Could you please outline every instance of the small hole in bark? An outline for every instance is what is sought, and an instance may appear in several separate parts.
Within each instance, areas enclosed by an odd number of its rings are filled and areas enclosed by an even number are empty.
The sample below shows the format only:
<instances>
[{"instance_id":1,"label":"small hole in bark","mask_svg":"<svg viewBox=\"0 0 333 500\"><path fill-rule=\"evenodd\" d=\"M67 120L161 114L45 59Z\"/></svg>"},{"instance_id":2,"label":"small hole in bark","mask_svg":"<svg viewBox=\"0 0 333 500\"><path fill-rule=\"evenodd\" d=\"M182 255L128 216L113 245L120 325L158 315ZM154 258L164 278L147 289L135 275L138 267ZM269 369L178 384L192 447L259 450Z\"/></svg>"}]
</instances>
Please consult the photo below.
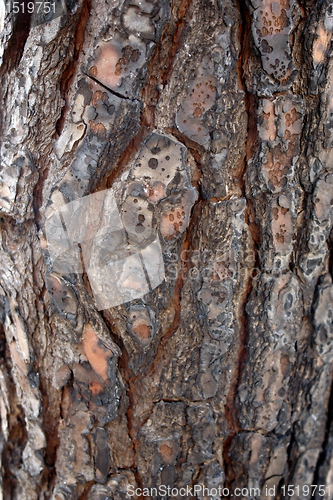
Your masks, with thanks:
<instances>
[{"instance_id":1,"label":"small hole in bark","mask_svg":"<svg viewBox=\"0 0 333 500\"><path fill-rule=\"evenodd\" d=\"M151 158L148 162L149 169L150 168L154 170L158 167L158 160L155 158Z\"/></svg>"}]
</instances>

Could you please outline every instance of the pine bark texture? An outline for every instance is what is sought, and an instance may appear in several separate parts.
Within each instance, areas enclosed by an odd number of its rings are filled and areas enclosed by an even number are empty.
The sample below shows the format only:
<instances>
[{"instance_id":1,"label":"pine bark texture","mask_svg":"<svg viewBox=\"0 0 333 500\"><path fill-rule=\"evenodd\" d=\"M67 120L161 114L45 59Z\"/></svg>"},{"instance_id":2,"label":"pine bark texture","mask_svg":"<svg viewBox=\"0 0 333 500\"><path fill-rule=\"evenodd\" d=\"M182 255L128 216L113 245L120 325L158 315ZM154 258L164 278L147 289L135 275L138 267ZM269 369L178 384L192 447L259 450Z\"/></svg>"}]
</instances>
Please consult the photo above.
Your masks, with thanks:
<instances>
[{"instance_id":1,"label":"pine bark texture","mask_svg":"<svg viewBox=\"0 0 333 500\"><path fill-rule=\"evenodd\" d=\"M0 11L1 46L0 295L0 388L2 495L3 500L100 500L129 498L128 488L171 486L179 488L201 483L209 488L262 488L257 498L282 498L282 485L325 485L333 490L333 399L331 395L333 344L332 226L333 222L333 4L332 0L97 0L68 0L67 15L30 29L28 19ZM93 289L134 290L139 278L125 267L116 277L104 266L116 236L86 251L75 226L72 233L82 258L76 261L70 250L55 257L46 233L60 214L84 200L83 212L90 218L104 193L113 191L126 232L144 250L154 232L159 237L148 257L153 263L159 247L162 253L165 279L142 296L112 307ZM275 488L275 496L266 496L265 488Z\"/></svg>"}]
</instances>

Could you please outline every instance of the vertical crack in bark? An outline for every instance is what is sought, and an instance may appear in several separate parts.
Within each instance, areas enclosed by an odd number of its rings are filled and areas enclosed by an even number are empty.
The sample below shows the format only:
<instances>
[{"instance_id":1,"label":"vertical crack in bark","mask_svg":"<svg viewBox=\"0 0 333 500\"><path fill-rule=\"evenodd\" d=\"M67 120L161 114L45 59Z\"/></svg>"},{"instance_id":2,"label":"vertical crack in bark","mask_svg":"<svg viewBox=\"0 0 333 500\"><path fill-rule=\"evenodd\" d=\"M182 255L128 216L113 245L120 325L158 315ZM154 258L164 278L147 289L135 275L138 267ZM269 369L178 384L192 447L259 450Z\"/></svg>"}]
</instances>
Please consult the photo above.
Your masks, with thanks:
<instances>
[{"instance_id":1,"label":"vertical crack in bark","mask_svg":"<svg viewBox=\"0 0 333 500\"><path fill-rule=\"evenodd\" d=\"M328 242L329 253L328 270L331 275L333 281L333 230L332 228Z\"/></svg>"},{"instance_id":2,"label":"vertical crack in bark","mask_svg":"<svg viewBox=\"0 0 333 500\"><path fill-rule=\"evenodd\" d=\"M69 109L69 106L67 102L67 94L70 88L73 79L77 70L79 56L83 46L85 34L85 29L88 22L92 4L92 0L84 0L82 7L81 14L78 18L73 39L74 51L72 59L69 60L67 66L63 71L59 86L61 94L65 100L65 105L62 110L60 117L55 125L55 130L60 136L64 126ZM43 188L49 172L49 168L40 166L39 179L34 189L33 199L33 203L35 215L35 221L38 227L41 220L40 209L43 203ZM69 46L67 50L71 50Z\"/></svg>"},{"instance_id":3,"label":"vertical crack in bark","mask_svg":"<svg viewBox=\"0 0 333 500\"><path fill-rule=\"evenodd\" d=\"M95 481L91 481L82 485L83 491L81 494L79 492L78 500L88 500L89 498L89 494L92 488L96 483Z\"/></svg>"},{"instance_id":4,"label":"vertical crack in bark","mask_svg":"<svg viewBox=\"0 0 333 500\"><path fill-rule=\"evenodd\" d=\"M148 132L148 129L144 127L141 127L124 150L121 155L117 161L117 166L109 173L96 185L94 192L102 190L111 188L115 180L120 177L123 172L127 169L129 163L133 160L139 149L141 144L145 138Z\"/></svg>"},{"instance_id":5,"label":"vertical crack in bark","mask_svg":"<svg viewBox=\"0 0 333 500\"><path fill-rule=\"evenodd\" d=\"M52 491L55 484L56 478L55 464L57 451L59 443L58 430L59 420L54 412L48 396L50 389L44 376L40 373L40 387L43 400L43 406L44 410L43 417L43 426L45 433L46 442L45 459L45 466L42 473L39 488L41 490ZM77 70L79 54L83 47L86 25L88 21L91 8L91 4L92 0L84 0L80 16L77 22L74 38L74 55L63 72L60 84L60 89L63 96L66 100L66 95L70 87L72 79ZM40 209L43 204L43 188L49 172L49 168L42 164L39 164L39 179L34 188L33 195L33 204L36 224L38 229L42 218L40 213ZM69 109L67 103L63 109L60 117L55 126L56 131L60 134L65 123L67 113ZM40 296L45 293L45 287L40 293Z\"/></svg>"},{"instance_id":6,"label":"vertical crack in bark","mask_svg":"<svg viewBox=\"0 0 333 500\"><path fill-rule=\"evenodd\" d=\"M249 161L254 155L257 143L257 122L256 111L257 99L255 95L249 93L246 86L246 81L244 71L244 66L247 60L250 56L251 22L250 14L244 0L239 0L238 6L241 15L240 34L240 43L241 49L237 67L239 78L239 86L244 92L244 100L247 118L247 135L245 143L245 152L243 158L243 162L238 181L243 195L247 204L245 212L245 219L249 229L253 242L253 249L255 253L254 269L259 260L258 255L258 244L260 240L260 229L255 222L255 216L254 207L251 201L247 198L246 193L245 176ZM225 486L229 488L234 479L233 464L232 459L229 455L229 451L234 438L242 429L237 415L238 411L235 402L239 386L242 380L243 371L248 354L249 326L249 321L246 307L252 288L252 279L250 275L248 281L244 288L242 306L239 318L240 320L239 343L237 362L231 387L226 399L225 410L225 416L229 426L230 432L223 444L223 458L225 469Z\"/></svg>"},{"instance_id":7,"label":"vertical crack in bark","mask_svg":"<svg viewBox=\"0 0 333 500\"><path fill-rule=\"evenodd\" d=\"M16 474L22 460L22 454L27 441L27 432L25 422L24 410L18 401L14 382L11 376L12 367L9 365L7 360L10 359L9 348L7 344L3 327L3 319L0 315L0 367L2 372L5 377L5 382L9 398L10 412L7 416L8 422L8 436L1 452L3 500L10 500L17 498L19 485Z\"/></svg>"},{"instance_id":8,"label":"vertical crack in bark","mask_svg":"<svg viewBox=\"0 0 333 500\"><path fill-rule=\"evenodd\" d=\"M326 461L328 457L329 452L328 447L330 435L330 431L332 430L333 420L333 373L332 371L331 381L331 385L327 415L326 426L324 440L322 446L321 452L320 452L314 472L314 476L313 483L318 486L323 484L323 478L321 474L321 470L322 466L324 466Z\"/></svg>"},{"instance_id":9,"label":"vertical crack in bark","mask_svg":"<svg viewBox=\"0 0 333 500\"><path fill-rule=\"evenodd\" d=\"M6 103L8 83L8 77L18 66L23 55L25 44L29 35L31 14L19 11L14 20L12 35L4 52L2 58L2 63L0 67L0 87L3 93L3 103ZM4 122L3 124L4 114L0 107L0 136L4 136Z\"/></svg>"},{"instance_id":10,"label":"vertical crack in bark","mask_svg":"<svg viewBox=\"0 0 333 500\"><path fill-rule=\"evenodd\" d=\"M18 13L14 19L12 35L4 52L2 65L0 67L0 77L7 75L17 68L21 60L26 42L30 32L31 13L22 11L20 8ZM1 86L4 87L3 77L1 79Z\"/></svg>"},{"instance_id":11,"label":"vertical crack in bark","mask_svg":"<svg viewBox=\"0 0 333 500\"><path fill-rule=\"evenodd\" d=\"M314 476L313 483L318 486L324 483L323 471L321 470L330 459L329 453L332 453L332 449L329 449L330 445L330 438L332 433L333 427L333 370L331 370L331 383L326 419L326 425L324 439L321 447L321 451L318 458L314 472ZM327 243L328 247L329 254L328 265L328 270L333 280L333 230L331 230L330 236Z\"/></svg>"},{"instance_id":12,"label":"vertical crack in bark","mask_svg":"<svg viewBox=\"0 0 333 500\"><path fill-rule=\"evenodd\" d=\"M8 438L2 452L3 484L3 496L4 500L11 500L18 497L18 488L19 484L16 477L17 470L19 469L22 458L22 454L27 440L27 433L25 425L25 421L23 408L17 403L11 407L11 412L9 420L9 433ZM12 399L11 403L16 396L15 392L11 393Z\"/></svg>"},{"instance_id":13,"label":"vertical crack in bark","mask_svg":"<svg viewBox=\"0 0 333 500\"><path fill-rule=\"evenodd\" d=\"M295 81L294 89L304 100L306 110L300 135L300 144L299 165L310 171L309 159L318 157L318 142L323 140L320 127L322 117L323 95L324 82L327 82L329 64L324 64L320 70L321 74L317 82L318 87L313 87L313 62L311 51L308 50L313 41L312 37L316 30L316 25L320 22L323 4L314 2L301 2L301 16L293 34L293 56L298 59L298 63L300 74L299 80ZM303 328L307 323L309 332L307 339L296 351L297 357L295 362L293 378L295 382L294 393L303 393L302 404L310 414L313 410L308 400L308 394L302 386L302 381L308 378L312 381L310 387L315 385L321 373L322 367L314 361L318 355L314 349L313 343L315 331L315 327L312 320L315 312L315 304L318 298L318 284L323 274L320 274L313 285L311 315L305 314L302 319ZM295 226L294 249L291 257L290 270L297 276L297 263L304 250L308 248L309 206L311 206L316 180L311 180L309 186L301 168L298 173L298 179L302 193L302 200L300 210L301 218ZM331 370L331 381L330 392L322 401L323 408L326 409L326 419L323 419L322 426L325 430L322 443L316 448L319 452L316 462L312 467L313 475L312 483L318 486L325 483L325 478L323 474L327 460L331 451L329 442L333 419L333 374ZM286 477L281 479L281 484L288 485L295 481L295 475L299 458L302 453L299 448L299 426L297 420L291 427L290 441L288 447L288 469L286 473ZM327 242L328 248L328 270L332 276L333 257L332 252L332 232ZM310 355L306 350L311 345ZM322 269L322 273L326 272Z\"/></svg>"},{"instance_id":14,"label":"vertical crack in bark","mask_svg":"<svg viewBox=\"0 0 333 500\"><path fill-rule=\"evenodd\" d=\"M138 429L135 424L134 417L134 408L135 402L133 394L135 391L135 380L139 377L133 377L127 380L128 386L127 393L129 400L129 406L126 414L127 418L127 422L129 431L129 435L133 444L134 453L132 469L134 472L135 478L137 483L140 488L143 488L144 484L137 467L137 455L139 448ZM149 418L153 410L152 411L152 407L150 412L145 420L142 424ZM126 352L126 361L128 367L128 357Z\"/></svg>"},{"instance_id":15,"label":"vertical crack in bark","mask_svg":"<svg viewBox=\"0 0 333 500\"><path fill-rule=\"evenodd\" d=\"M60 91L66 102L60 117L57 122L55 127L58 134L61 135L66 119L69 110L69 106L67 102L67 95L74 77L78 68L78 62L79 56L83 47L86 26L88 22L92 5L92 0L83 0L82 10L79 13L73 41L74 49L73 56L68 62L68 64L63 73L60 83Z\"/></svg>"},{"instance_id":16,"label":"vertical crack in bark","mask_svg":"<svg viewBox=\"0 0 333 500\"><path fill-rule=\"evenodd\" d=\"M147 83L142 92L142 98L145 108L141 118L142 124L148 127L154 127L155 119L155 109L160 97L160 87L167 85L182 38L185 29L188 22L187 16L192 0L175 0L171 5L171 17L170 21L166 26L155 48L147 67L148 79Z\"/></svg>"},{"instance_id":17,"label":"vertical crack in bark","mask_svg":"<svg viewBox=\"0 0 333 500\"><path fill-rule=\"evenodd\" d=\"M176 282L174 295L172 299L175 311L173 323L159 343L155 357L149 368L147 375L152 374L164 364L166 365L169 361L168 357L164 354L167 349L167 341L177 330L180 324L181 314L181 292L188 273L190 268L191 253L189 236L196 225L197 221L200 217L202 211L204 200L197 201L192 209L192 214L189 226L185 235L180 255L186 255L186 261L181 257L180 271Z\"/></svg>"},{"instance_id":18,"label":"vertical crack in bark","mask_svg":"<svg viewBox=\"0 0 333 500\"><path fill-rule=\"evenodd\" d=\"M174 294L171 300L173 304L175 313L172 325L159 342L155 356L149 368L145 378L152 376L158 370L169 362L169 358L166 352L168 350L167 341L179 328L181 317L181 293L183 285L190 267L189 258L185 261L181 260L180 271L175 286ZM134 402L133 393L136 389L135 385L135 381L144 377L140 375L132 378L128 382L128 389L127 393L130 401L130 405L127 413L130 436L134 446L135 452L135 467L134 465L135 474L139 487L143 488L143 482L136 465L136 457L139 447L138 433L140 428L147 422L153 412L153 406L159 401L154 401L150 411L146 414L144 419L139 422L135 422L133 417L134 411ZM202 209L202 201L197 201L192 210L192 214L189 227L186 231L180 255L186 255L190 247L190 241L188 237L195 225L197 220L200 216ZM127 358L127 352L125 357Z\"/></svg>"},{"instance_id":19,"label":"vertical crack in bark","mask_svg":"<svg viewBox=\"0 0 333 500\"><path fill-rule=\"evenodd\" d=\"M118 363L118 368L124 379L124 381L127 386L126 392L128 399L128 407L126 413L128 433L133 445L134 455L134 459L131 467L134 472L137 481L140 487L142 486L141 480L136 467L136 461L135 459L137 451L137 433L134 427L133 420L133 408L134 404L131 386L137 378L129 367L128 353L124 343L120 334L115 332L115 325L109 310L105 312L102 312L102 316L109 330L110 335L112 339L121 349L121 356Z\"/></svg>"},{"instance_id":20,"label":"vertical crack in bark","mask_svg":"<svg viewBox=\"0 0 333 500\"><path fill-rule=\"evenodd\" d=\"M172 325L162 338L158 345L156 354L150 366L146 375L133 376L133 374L129 367L128 355L125 347L119 336L118 338L118 345L121 344L122 355L119 362L119 368L124 376L125 381L128 385L127 391L127 395L129 399L129 406L126 413L130 438L133 444L134 450L134 462L132 466L138 486L143 488L143 482L136 465L136 457L139 447L138 433L140 429L150 417L153 411L153 405L158 401L154 401L150 412L147 412L144 419L139 421L134 419L134 411L135 399L133 395L136 390L136 381L140 379L152 376L156 370L160 368L163 363L166 364L168 359L164 352L167 350L167 341L177 330L180 324L181 312L180 306L181 298L181 292L186 276L183 275L185 268L187 273L189 269L189 260L181 262L181 268L176 282L174 294L171 300L174 306L175 313ZM190 224L185 235L181 253L189 248L189 242L187 236L191 231L201 213L201 205L196 212L191 218ZM110 319L106 319L107 322L110 329ZM198 203L192 208L193 213ZM116 337L112 338L117 342Z\"/></svg>"},{"instance_id":21,"label":"vertical crack in bark","mask_svg":"<svg viewBox=\"0 0 333 500\"><path fill-rule=\"evenodd\" d=\"M154 50L147 69L148 77L147 83L142 92L142 99L144 107L141 114L140 121L141 128L124 151L117 163L117 167L96 186L96 190L111 187L114 181L124 170L128 164L134 157L146 135L155 125L155 108L159 99L159 92L157 88L159 84L167 84L186 24L186 15L192 0L181 0L178 6L176 19L173 14ZM139 447L138 432L144 422L135 420L134 413L136 382L142 375L134 376L129 366L128 354L124 344L120 337L111 334L113 321L110 313L103 315L109 329L110 333L121 348L122 354L118 365L127 385L127 395L129 399L129 405L126 413L129 436L133 444L134 454L134 462L131 468L135 475L136 480L139 487L143 487L143 480L140 476L136 463L136 457ZM178 329L180 322L180 300L183 283L182 271L184 262L181 262L181 269L176 283L173 297L171 301L174 306L175 315L172 325L159 343L155 357L145 377L151 376L156 365L160 366L161 358L161 352L165 347L167 339ZM185 235L182 249L188 248L187 236L190 226ZM171 11L175 12L175 5L171 5ZM149 411L145 421L150 417ZM191 216L190 225L193 220Z\"/></svg>"},{"instance_id":22,"label":"vertical crack in bark","mask_svg":"<svg viewBox=\"0 0 333 500\"><path fill-rule=\"evenodd\" d=\"M59 444L59 436L58 432L60 420L54 411L50 402L49 393L50 395L50 389L48 386L46 377L40 372L40 390L42 399L43 417L43 426L46 442L44 466L41 476L40 485L41 490L44 484L46 491L52 491L56 481L56 471L55 469L56 455Z\"/></svg>"}]
</instances>

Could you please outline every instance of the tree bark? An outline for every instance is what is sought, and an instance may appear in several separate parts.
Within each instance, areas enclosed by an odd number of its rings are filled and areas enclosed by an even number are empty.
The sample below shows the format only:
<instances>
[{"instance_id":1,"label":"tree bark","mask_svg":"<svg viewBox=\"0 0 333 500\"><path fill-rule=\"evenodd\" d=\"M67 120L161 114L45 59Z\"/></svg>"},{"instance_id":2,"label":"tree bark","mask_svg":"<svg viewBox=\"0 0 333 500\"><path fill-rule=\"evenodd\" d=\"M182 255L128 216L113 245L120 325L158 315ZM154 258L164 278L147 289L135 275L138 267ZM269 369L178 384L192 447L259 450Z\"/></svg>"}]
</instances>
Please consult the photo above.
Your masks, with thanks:
<instances>
[{"instance_id":1,"label":"tree bark","mask_svg":"<svg viewBox=\"0 0 333 500\"><path fill-rule=\"evenodd\" d=\"M239 498L283 498L290 484L300 487L290 498L309 498L307 484L314 498L333 498L333 399L332 395L333 327L332 243L333 204L333 64L332 60L333 0L169 0L67 0L66 7L58 1L54 20L13 10L13 5L0 0L1 153L0 190L1 231L0 254L0 388L2 499L102 500L138 497L183 498L182 492L148 491L143 488L189 488L184 497L190 498L194 484L198 498L231 498L240 487Z\"/></svg>"}]
</instances>

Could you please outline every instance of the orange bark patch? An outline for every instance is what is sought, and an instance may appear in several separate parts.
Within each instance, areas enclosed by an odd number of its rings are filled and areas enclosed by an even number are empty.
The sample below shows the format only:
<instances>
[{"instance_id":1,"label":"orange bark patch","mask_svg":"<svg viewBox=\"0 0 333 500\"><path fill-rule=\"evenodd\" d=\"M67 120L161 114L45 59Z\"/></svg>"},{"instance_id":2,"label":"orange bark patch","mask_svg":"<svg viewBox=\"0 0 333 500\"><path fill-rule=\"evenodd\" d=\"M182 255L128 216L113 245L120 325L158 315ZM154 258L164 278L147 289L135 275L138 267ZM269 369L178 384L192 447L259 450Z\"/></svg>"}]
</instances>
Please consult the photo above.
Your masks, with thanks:
<instances>
[{"instance_id":1,"label":"orange bark patch","mask_svg":"<svg viewBox=\"0 0 333 500\"><path fill-rule=\"evenodd\" d=\"M169 461L171 458L173 454L172 448L165 444L162 444L160 448L160 452L164 460Z\"/></svg>"},{"instance_id":2,"label":"orange bark patch","mask_svg":"<svg viewBox=\"0 0 333 500\"><path fill-rule=\"evenodd\" d=\"M174 463L177 455L177 446L172 441L168 440L169 441L164 441L160 444L159 451L159 452L164 463L166 463L170 465Z\"/></svg>"},{"instance_id":3,"label":"orange bark patch","mask_svg":"<svg viewBox=\"0 0 333 500\"><path fill-rule=\"evenodd\" d=\"M165 184L159 181L155 181L151 186L149 190L149 195L148 200L152 203L156 203L166 196L166 188Z\"/></svg>"},{"instance_id":4,"label":"orange bark patch","mask_svg":"<svg viewBox=\"0 0 333 500\"><path fill-rule=\"evenodd\" d=\"M94 66L90 68L89 73L91 76L96 77L97 75L97 66Z\"/></svg>"},{"instance_id":5,"label":"orange bark patch","mask_svg":"<svg viewBox=\"0 0 333 500\"><path fill-rule=\"evenodd\" d=\"M150 334L150 329L148 325L142 323L138 325L133 327L133 329L134 333L138 335L142 340L146 340L149 338Z\"/></svg>"},{"instance_id":6,"label":"orange bark patch","mask_svg":"<svg viewBox=\"0 0 333 500\"><path fill-rule=\"evenodd\" d=\"M181 206L164 213L163 214L161 222L161 231L163 238L167 241L172 239L180 234L183 230L183 226L185 219L185 213L184 206Z\"/></svg>"},{"instance_id":7,"label":"orange bark patch","mask_svg":"<svg viewBox=\"0 0 333 500\"><path fill-rule=\"evenodd\" d=\"M264 0L262 10L260 10L261 19L263 26L261 31L261 35L264 36L277 34L289 27L290 21L286 11L290 8L288 0L275 1L269 0Z\"/></svg>"},{"instance_id":8,"label":"orange bark patch","mask_svg":"<svg viewBox=\"0 0 333 500\"><path fill-rule=\"evenodd\" d=\"M119 74L116 74L116 66L119 56L117 49L110 43L105 44L97 50L97 54L92 66L89 70L90 75L97 79L106 86L111 88L116 87L120 80Z\"/></svg>"},{"instance_id":9,"label":"orange bark patch","mask_svg":"<svg viewBox=\"0 0 333 500\"><path fill-rule=\"evenodd\" d=\"M214 77L207 77L207 79L200 78L199 82L194 85L191 90L189 95L188 102L189 109L190 113L195 117L201 117L204 112L212 107L215 101L216 95L216 87L212 84L216 82Z\"/></svg>"},{"instance_id":10,"label":"orange bark patch","mask_svg":"<svg viewBox=\"0 0 333 500\"><path fill-rule=\"evenodd\" d=\"M322 62L323 62L329 43L331 39L331 33L326 32L323 26L319 25L317 33L317 37L313 45L313 60L315 67Z\"/></svg>"},{"instance_id":11,"label":"orange bark patch","mask_svg":"<svg viewBox=\"0 0 333 500\"><path fill-rule=\"evenodd\" d=\"M94 107L97 107L99 103L99 101L105 102L108 100L108 96L107 92L99 90L98 90L94 92L92 99L92 103Z\"/></svg>"},{"instance_id":12,"label":"orange bark patch","mask_svg":"<svg viewBox=\"0 0 333 500\"><path fill-rule=\"evenodd\" d=\"M163 237L165 241L168 241L178 237L182 233L188 228L190 212L193 204L197 197L197 193L194 189L190 189L192 190L187 191L182 200L180 205L176 206L176 207L162 213L160 223L160 230Z\"/></svg>"},{"instance_id":13,"label":"orange bark patch","mask_svg":"<svg viewBox=\"0 0 333 500\"><path fill-rule=\"evenodd\" d=\"M140 56L140 51L137 49L133 49L129 44L122 49L122 57L117 61L115 69L115 75L120 76L124 70L126 73L128 70L128 66L130 62L134 62L134 63L138 61Z\"/></svg>"},{"instance_id":14,"label":"orange bark patch","mask_svg":"<svg viewBox=\"0 0 333 500\"><path fill-rule=\"evenodd\" d=\"M297 112L295 108L292 108L285 116L285 121L286 127L290 127L294 124L296 120L300 120L302 117L302 115L301 114Z\"/></svg>"},{"instance_id":15,"label":"orange bark patch","mask_svg":"<svg viewBox=\"0 0 333 500\"><path fill-rule=\"evenodd\" d=\"M136 340L140 341L144 345L148 345L152 337L152 331L153 329L149 315L148 309L142 307L134 306L130 313L128 326L129 332L135 336Z\"/></svg>"},{"instance_id":16,"label":"orange bark patch","mask_svg":"<svg viewBox=\"0 0 333 500\"><path fill-rule=\"evenodd\" d=\"M289 4L287 2L272 0L263 0L261 7L255 10L254 15L255 37L257 45L261 53L262 63L265 71L283 84L287 83L293 74L293 66L291 58L289 41L290 37L289 32L293 22L290 10L284 6Z\"/></svg>"},{"instance_id":17,"label":"orange bark patch","mask_svg":"<svg viewBox=\"0 0 333 500\"><path fill-rule=\"evenodd\" d=\"M283 151L280 144L274 147L267 155L267 162L263 166L263 172L266 180L271 189L277 191L286 186L287 180L287 175L291 167L293 157L298 154L299 150L298 138L296 137L294 143L291 139L287 151Z\"/></svg>"},{"instance_id":18,"label":"orange bark patch","mask_svg":"<svg viewBox=\"0 0 333 500\"><path fill-rule=\"evenodd\" d=\"M90 129L92 134L98 136L103 142L106 138L106 130L103 124L102 123L98 123L96 124L92 121L90 119L89 125L90 123Z\"/></svg>"},{"instance_id":19,"label":"orange bark patch","mask_svg":"<svg viewBox=\"0 0 333 500\"><path fill-rule=\"evenodd\" d=\"M108 378L107 372L108 364L108 359L112 356L112 352L104 346L90 324L87 324L84 329L84 333L83 342L84 350L89 362L96 374L98 374L105 382Z\"/></svg>"},{"instance_id":20,"label":"orange bark patch","mask_svg":"<svg viewBox=\"0 0 333 500\"><path fill-rule=\"evenodd\" d=\"M285 10L283 9L282 8L280 16L274 20L274 26L278 29L275 31L282 30L288 27L290 23L290 22Z\"/></svg>"},{"instance_id":21,"label":"orange bark patch","mask_svg":"<svg viewBox=\"0 0 333 500\"><path fill-rule=\"evenodd\" d=\"M104 389L102 385L96 381L93 381L89 387L89 388L93 395L97 395L101 393Z\"/></svg>"},{"instance_id":22,"label":"orange bark patch","mask_svg":"<svg viewBox=\"0 0 333 500\"><path fill-rule=\"evenodd\" d=\"M210 277L211 281L221 281L229 279L233 277L234 275L234 267L230 261L223 261L219 262L214 262L212 266L212 271Z\"/></svg>"},{"instance_id":23,"label":"orange bark patch","mask_svg":"<svg viewBox=\"0 0 333 500\"><path fill-rule=\"evenodd\" d=\"M272 230L274 242L275 247L277 251L283 253L289 250L289 246L292 240L293 230L293 226L291 212L290 210L279 206L278 207L277 202L272 209Z\"/></svg>"}]
</instances>

